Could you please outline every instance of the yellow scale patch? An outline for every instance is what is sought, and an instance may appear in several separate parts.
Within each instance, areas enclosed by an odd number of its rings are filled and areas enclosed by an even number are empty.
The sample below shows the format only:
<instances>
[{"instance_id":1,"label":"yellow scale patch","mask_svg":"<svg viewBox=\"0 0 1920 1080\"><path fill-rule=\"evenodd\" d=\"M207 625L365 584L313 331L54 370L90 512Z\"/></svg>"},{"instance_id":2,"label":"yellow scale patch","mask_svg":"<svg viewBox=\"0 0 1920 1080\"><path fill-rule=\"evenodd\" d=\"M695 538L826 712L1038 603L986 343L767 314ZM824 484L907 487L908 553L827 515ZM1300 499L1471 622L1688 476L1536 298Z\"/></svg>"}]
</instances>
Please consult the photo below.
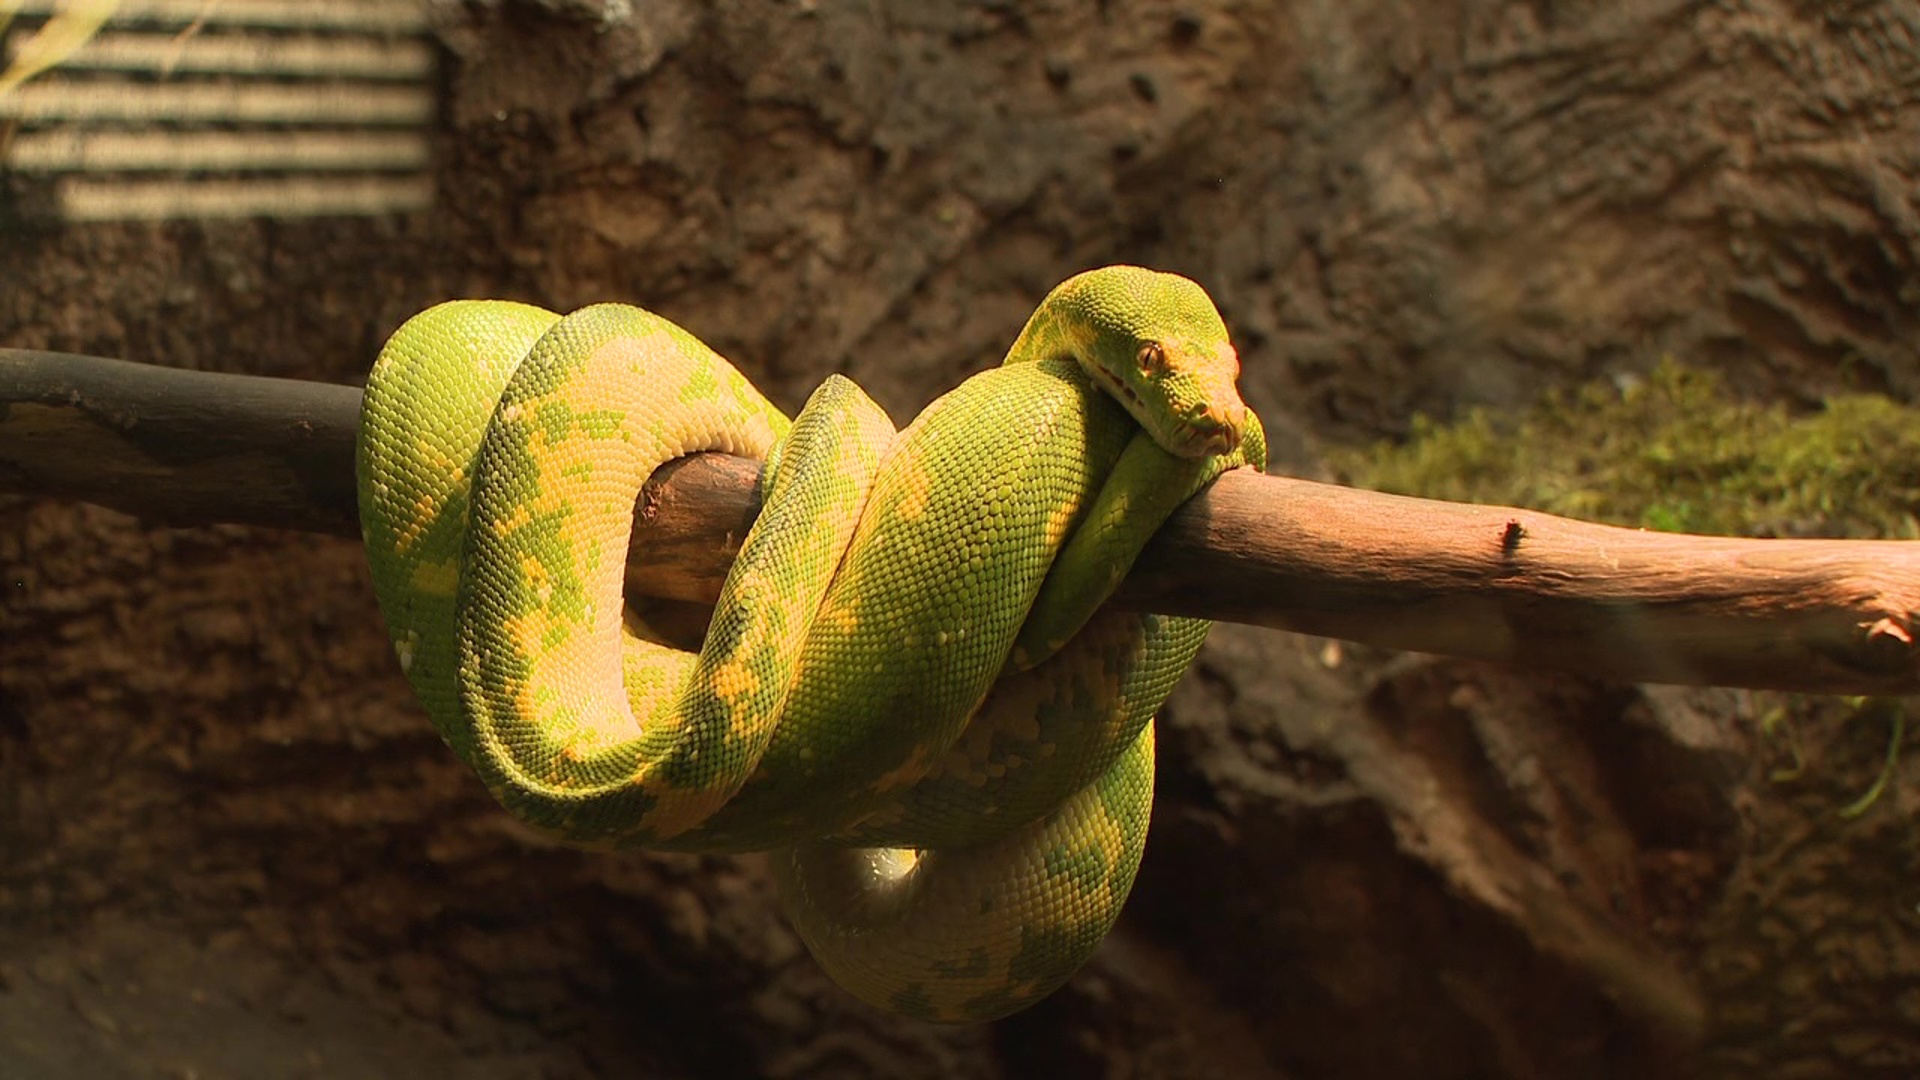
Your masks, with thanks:
<instances>
[{"instance_id":1,"label":"yellow scale patch","mask_svg":"<svg viewBox=\"0 0 1920 1080\"><path fill-rule=\"evenodd\" d=\"M854 633L861 621L857 610L859 599L854 590L847 590L843 593L829 594L832 598L823 606L816 619L816 626L829 627L839 634L850 635Z\"/></svg>"},{"instance_id":2,"label":"yellow scale patch","mask_svg":"<svg viewBox=\"0 0 1920 1080\"><path fill-rule=\"evenodd\" d=\"M409 578L410 586L419 593L432 596L450 598L456 594L459 575L459 565L456 559L443 562L428 563L424 562L415 565Z\"/></svg>"},{"instance_id":3,"label":"yellow scale patch","mask_svg":"<svg viewBox=\"0 0 1920 1080\"><path fill-rule=\"evenodd\" d=\"M664 841L670 840L709 819L730 801L737 792L736 786L720 784L708 789L675 787L661 779L655 770L640 778L641 789L656 800L655 807L645 816L640 824L647 833Z\"/></svg>"},{"instance_id":4,"label":"yellow scale patch","mask_svg":"<svg viewBox=\"0 0 1920 1080\"><path fill-rule=\"evenodd\" d=\"M395 552L404 555L429 531L438 518L442 507L442 498L438 492L423 492L414 499L411 515L394 532ZM464 488L466 484L465 470L457 461L442 450L434 440L423 436L415 441L414 458L425 466L425 473L446 478L447 486L454 488Z\"/></svg>"},{"instance_id":5,"label":"yellow scale patch","mask_svg":"<svg viewBox=\"0 0 1920 1080\"><path fill-rule=\"evenodd\" d=\"M908 758L899 766L881 775L870 786L869 791L878 794L908 787L920 780L927 772L930 748L926 743L916 744Z\"/></svg>"},{"instance_id":6,"label":"yellow scale patch","mask_svg":"<svg viewBox=\"0 0 1920 1080\"><path fill-rule=\"evenodd\" d=\"M740 701L751 697L759 692L761 680L757 672L753 670L750 653L744 650L713 671L712 684L714 692L729 708L737 724L747 720L736 707Z\"/></svg>"},{"instance_id":7,"label":"yellow scale patch","mask_svg":"<svg viewBox=\"0 0 1920 1080\"><path fill-rule=\"evenodd\" d=\"M901 520L914 521L924 516L926 505L931 495L933 481L923 461L910 459L902 470L897 474L901 489L895 496L890 516Z\"/></svg>"}]
</instances>

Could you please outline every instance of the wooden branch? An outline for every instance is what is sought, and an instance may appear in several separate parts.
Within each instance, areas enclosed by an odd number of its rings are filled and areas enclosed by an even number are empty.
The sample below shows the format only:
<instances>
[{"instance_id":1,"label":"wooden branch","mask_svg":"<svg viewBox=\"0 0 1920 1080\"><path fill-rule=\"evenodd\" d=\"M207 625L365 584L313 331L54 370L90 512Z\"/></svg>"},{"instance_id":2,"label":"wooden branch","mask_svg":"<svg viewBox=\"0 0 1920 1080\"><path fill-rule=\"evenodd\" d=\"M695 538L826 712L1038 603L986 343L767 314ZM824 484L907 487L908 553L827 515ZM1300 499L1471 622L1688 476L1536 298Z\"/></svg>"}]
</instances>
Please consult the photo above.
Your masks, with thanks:
<instances>
[{"instance_id":1,"label":"wooden branch","mask_svg":"<svg viewBox=\"0 0 1920 1080\"><path fill-rule=\"evenodd\" d=\"M357 388L304 381L178 370L81 355L0 348L0 491L87 501L170 526L236 522L358 537L352 462L361 393Z\"/></svg>"},{"instance_id":2,"label":"wooden branch","mask_svg":"<svg viewBox=\"0 0 1920 1080\"><path fill-rule=\"evenodd\" d=\"M1920 608L1920 542L1733 539L1669 534L1588 524L1525 510L1435 502L1242 472L1227 475L1180 511L1146 551L1115 600L1134 609L1205 616L1393 648L1544 667L1626 681L1740 686L1854 694L1920 693L1920 650L1912 640ZM89 501L165 524L244 523L358 536L352 484L352 445L360 395L353 387L171 370L90 357L0 349L0 491ZM640 595L710 602L756 509L757 463L710 454L680 461L656 474L640 498L628 587Z\"/></svg>"}]
</instances>

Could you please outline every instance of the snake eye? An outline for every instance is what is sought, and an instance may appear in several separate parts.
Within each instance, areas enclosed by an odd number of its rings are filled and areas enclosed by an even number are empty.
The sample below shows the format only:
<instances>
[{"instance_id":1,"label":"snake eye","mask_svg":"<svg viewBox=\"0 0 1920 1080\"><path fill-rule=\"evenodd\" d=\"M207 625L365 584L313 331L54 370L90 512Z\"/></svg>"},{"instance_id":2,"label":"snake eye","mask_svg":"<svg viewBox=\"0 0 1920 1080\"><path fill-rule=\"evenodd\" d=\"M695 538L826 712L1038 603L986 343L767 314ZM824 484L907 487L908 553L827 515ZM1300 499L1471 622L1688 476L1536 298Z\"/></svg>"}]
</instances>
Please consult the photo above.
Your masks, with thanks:
<instances>
[{"instance_id":1,"label":"snake eye","mask_svg":"<svg viewBox=\"0 0 1920 1080\"><path fill-rule=\"evenodd\" d=\"M1161 375L1167 370L1167 357L1165 351L1158 343L1148 342L1141 347L1135 360L1142 374L1149 377Z\"/></svg>"}]
</instances>

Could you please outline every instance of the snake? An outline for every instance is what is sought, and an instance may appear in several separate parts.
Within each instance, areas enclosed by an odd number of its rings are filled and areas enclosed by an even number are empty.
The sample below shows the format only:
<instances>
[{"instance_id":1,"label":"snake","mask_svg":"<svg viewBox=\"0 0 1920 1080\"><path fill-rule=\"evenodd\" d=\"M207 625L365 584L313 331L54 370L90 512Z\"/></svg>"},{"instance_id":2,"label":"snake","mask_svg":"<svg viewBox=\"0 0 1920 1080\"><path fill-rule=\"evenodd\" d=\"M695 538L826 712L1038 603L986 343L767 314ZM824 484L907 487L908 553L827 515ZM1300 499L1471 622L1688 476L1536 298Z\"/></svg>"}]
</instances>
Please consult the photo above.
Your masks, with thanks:
<instances>
[{"instance_id":1,"label":"snake","mask_svg":"<svg viewBox=\"0 0 1920 1080\"><path fill-rule=\"evenodd\" d=\"M1054 992L1084 963L1113 926L1139 869L1153 801L1153 717L1193 661L1211 625L1202 619L1126 611L1106 602L1154 533L1177 508L1228 469L1266 467L1265 430L1238 393L1239 358L1212 298L1191 278L1130 265L1076 273L1046 294L1003 359L935 399L902 430L846 375L830 374L790 419L731 364L675 322L632 304L596 303L564 315L513 300L446 300L406 320L384 344L368 376L355 450L358 508L376 599L400 667L441 738L511 816L560 843L588 849L766 853L787 919L832 980L873 1006L916 1019L959 1023L1003 1018ZM698 649L682 648L648 621L647 601L622 595L637 497L658 467L702 451L760 459L759 510L740 542Z\"/></svg>"}]
</instances>

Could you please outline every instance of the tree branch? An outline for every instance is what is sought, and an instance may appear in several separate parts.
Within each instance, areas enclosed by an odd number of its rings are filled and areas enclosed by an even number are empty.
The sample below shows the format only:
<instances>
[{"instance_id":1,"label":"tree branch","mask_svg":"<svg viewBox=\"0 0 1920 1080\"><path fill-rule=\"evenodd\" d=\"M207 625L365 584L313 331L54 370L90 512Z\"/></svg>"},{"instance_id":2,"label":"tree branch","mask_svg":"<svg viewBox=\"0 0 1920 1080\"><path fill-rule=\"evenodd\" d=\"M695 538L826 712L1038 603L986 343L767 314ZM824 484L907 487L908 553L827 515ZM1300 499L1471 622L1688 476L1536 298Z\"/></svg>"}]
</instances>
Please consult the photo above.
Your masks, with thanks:
<instances>
[{"instance_id":1,"label":"tree branch","mask_svg":"<svg viewBox=\"0 0 1920 1080\"><path fill-rule=\"evenodd\" d=\"M1150 545L1115 599L1130 608L1210 617L1394 648L1543 667L1627 681L1743 686L1834 693L1920 693L1920 650L1912 640L1920 606L1920 542L1744 539L1689 536L1593 525L1524 510L1407 498L1236 471L1181 509ZM164 524L243 523L356 536L352 449L360 395L354 388L298 381L171 370L91 357L0 348L0 491L93 502ZM756 510L757 463L707 453L656 473L639 500L629 587L640 595L710 602Z\"/></svg>"}]
</instances>

